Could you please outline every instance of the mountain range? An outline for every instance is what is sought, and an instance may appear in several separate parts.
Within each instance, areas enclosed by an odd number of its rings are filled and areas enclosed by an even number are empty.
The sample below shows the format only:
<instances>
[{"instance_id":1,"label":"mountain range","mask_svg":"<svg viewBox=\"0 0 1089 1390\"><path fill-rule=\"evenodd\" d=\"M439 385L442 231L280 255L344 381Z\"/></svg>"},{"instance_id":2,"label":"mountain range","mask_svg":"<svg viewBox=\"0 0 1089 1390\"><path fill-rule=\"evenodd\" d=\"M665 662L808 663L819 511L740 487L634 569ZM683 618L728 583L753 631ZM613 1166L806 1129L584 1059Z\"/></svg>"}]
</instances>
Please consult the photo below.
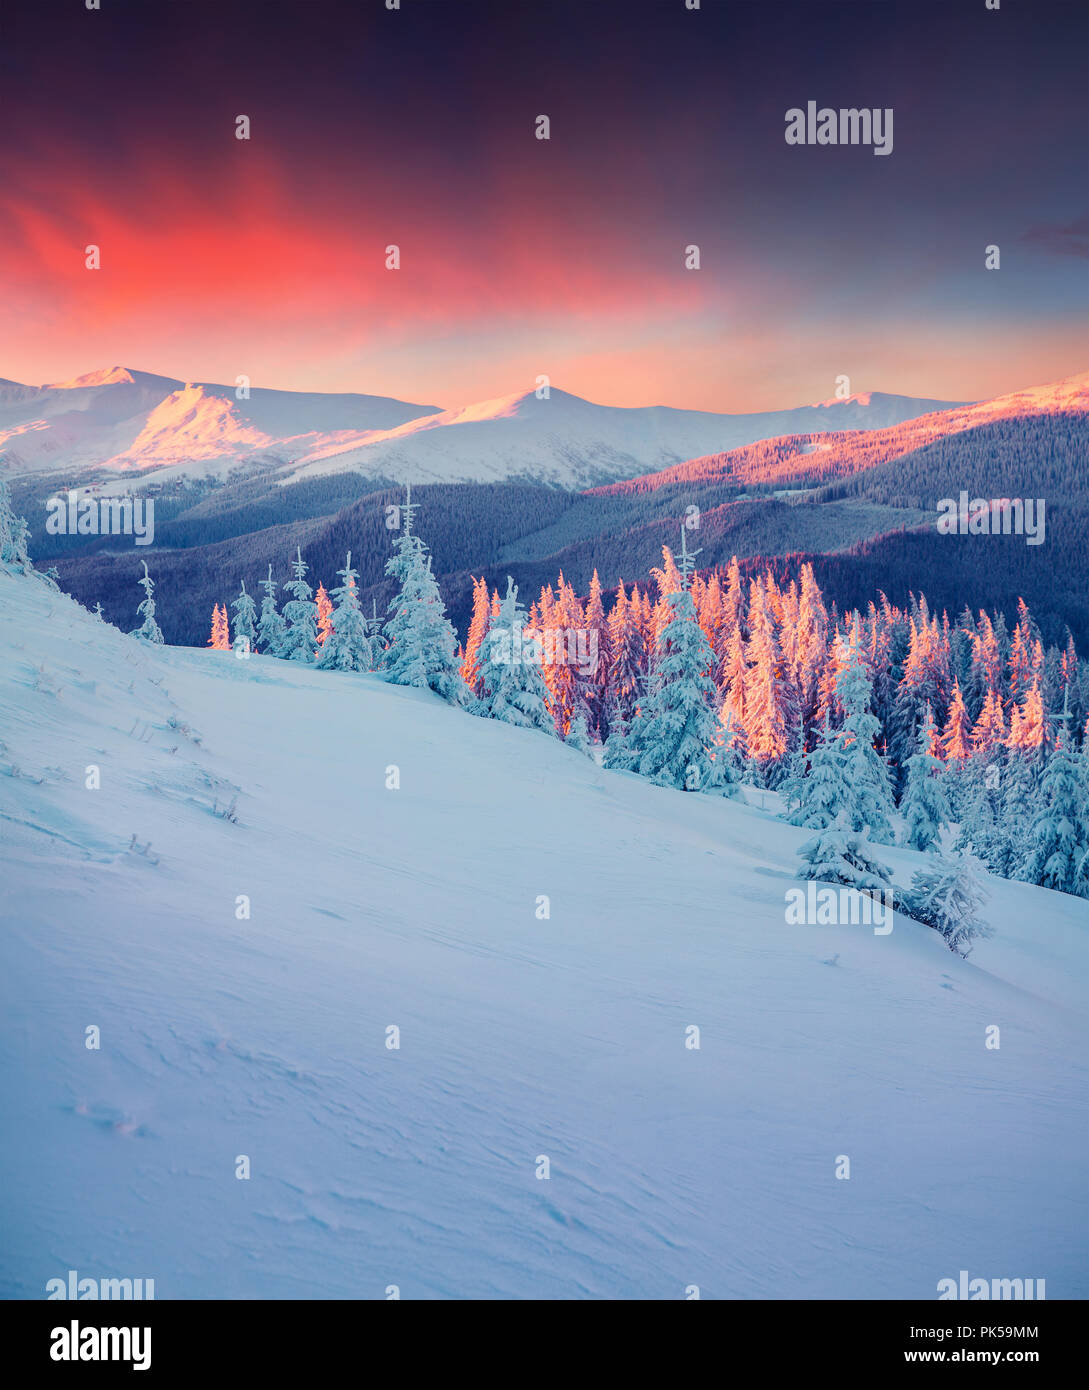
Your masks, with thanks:
<instances>
[{"instance_id":1,"label":"mountain range","mask_svg":"<svg viewBox=\"0 0 1089 1390\"><path fill-rule=\"evenodd\" d=\"M7 430L0 475L9 477L16 510L29 520L33 558L57 566L64 587L123 627L131 626L142 559L155 571L167 641L203 645L211 609L272 572L283 583L289 557L301 546L315 582L331 583L349 548L360 573L361 598L383 612L391 595L384 569L391 541L384 514L410 480L449 612L464 632L476 575L502 591L510 574L529 601L561 572L583 594L595 570L606 589L645 580L697 508L699 568L772 561L788 575L810 559L830 599L861 608L881 593L903 605L922 590L939 609L994 608L1014 616L1019 597L1029 602L1049 642L1089 645L1089 469L1089 372L964 406L875 393L791 410L749 415L599 406L553 388L546 400L528 392L453 411L376 397L253 390L249 401L236 402L233 390L114 369L50 387L0 387L0 416ZM72 484L116 492L149 486L157 497L154 545L137 553L128 537L48 535L44 521L48 496ZM1027 547L1019 536L965 545L935 532L936 503L966 489L972 496L1046 499L1047 544Z\"/></svg>"},{"instance_id":2,"label":"mountain range","mask_svg":"<svg viewBox=\"0 0 1089 1390\"><path fill-rule=\"evenodd\" d=\"M599 405L553 387L542 397L534 389L449 410L377 396L295 392L188 382L115 366L64 382L35 387L0 380L0 476L59 475L67 482L114 474L127 490L151 478L158 484L269 475L292 482L346 472L391 482L493 482L516 478L572 488L611 482L786 433L878 429L948 407L952 403L872 392L785 410L737 415L663 407L627 408Z\"/></svg>"}]
</instances>

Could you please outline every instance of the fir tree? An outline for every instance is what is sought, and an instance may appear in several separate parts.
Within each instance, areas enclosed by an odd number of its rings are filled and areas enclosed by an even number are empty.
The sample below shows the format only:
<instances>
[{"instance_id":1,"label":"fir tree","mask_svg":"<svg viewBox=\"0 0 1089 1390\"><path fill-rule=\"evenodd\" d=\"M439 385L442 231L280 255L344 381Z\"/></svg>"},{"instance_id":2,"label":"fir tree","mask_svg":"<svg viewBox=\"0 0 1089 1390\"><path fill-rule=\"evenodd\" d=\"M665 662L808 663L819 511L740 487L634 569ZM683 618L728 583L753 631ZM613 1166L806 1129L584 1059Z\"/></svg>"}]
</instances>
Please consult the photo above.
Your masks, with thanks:
<instances>
[{"instance_id":1,"label":"fir tree","mask_svg":"<svg viewBox=\"0 0 1089 1390\"><path fill-rule=\"evenodd\" d=\"M797 876L802 879L846 886L873 897L888 891L891 878L890 870L871 855L861 837L836 825L823 830L802 845L797 852L804 862Z\"/></svg>"},{"instance_id":2,"label":"fir tree","mask_svg":"<svg viewBox=\"0 0 1089 1390\"><path fill-rule=\"evenodd\" d=\"M323 670L366 672L373 669L374 658L366 620L361 609L356 582L359 573L351 567L351 552L348 551L344 568L336 572L343 582L332 591L335 603L331 608L331 624L316 665Z\"/></svg>"},{"instance_id":3,"label":"fir tree","mask_svg":"<svg viewBox=\"0 0 1089 1390\"><path fill-rule=\"evenodd\" d=\"M807 766L790 786L789 804L797 806L784 817L792 824L812 829L825 830L835 824L840 817L845 816L851 797L846 771L847 762L838 732L831 731L827 715L825 725L816 746L808 756L801 755Z\"/></svg>"},{"instance_id":4,"label":"fir tree","mask_svg":"<svg viewBox=\"0 0 1089 1390\"><path fill-rule=\"evenodd\" d=\"M474 713L524 728L534 728L552 734L556 734L556 725L549 707L549 692L541 673L541 644L526 627L525 613L517 598L517 588L508 575L507 592L497 617L493 617L478 650L478 678L481 694L473 706Z\"/></svg>"},{"instance_id":5,"label":"fir tree","mask_svg":"<svg viewBox=\"0 0 1089 1390\"><path fill-rule=\"evenodd\" d=\"M301 547L297 547L297 559L291 563L295 577L284 586L293 596L292 600L283 606L283 617L288 625L277 653L282 658L300 663L314 663L317 646L317 606L312 599L312 589L305 579L308 567L301 557Z\"/></svg>"},{"instance_id":6,"label":"fir tree","mask_svg":"<svg viewBox=\"0 0 1089 1390\"><path fill-rule=\"evenodd\" d=\"M940 739L940 744L945 760L952 762L962 762L969 756L970 729L965 703L958 683L954 681L953 691L946 724Z\"/></svg>"},{"instance_id":7,"label":"fir tree","mask_svg":"<svg viewBox=\"0 0 1089 1390\"><path fill-rule=\"evenodd\" d=\"M942 762L933 752L935 727L932 710L928 704L924 723L920 730L918 751L908 760L907 781L900 808L906 822L903 843L914 850L926 851L940 845L940 831L950 823L951 815L942 786Z\"/></svg>"},{"instance_id":8,"label":"fir tree","mask_svg":"<svg viewBox=\"0 0 1089 1390\"><path fill-rule=\"evenodd\" d=\"M30 561L27 548L29 532L25 519L15 515L11 504L9 488L6 481L0 480L0 561L18 567L24 573L33 573L33 567Z\"/></svg>"},{"instance_id":9,"label":"fir tree","mask_svg":"<svg viewBox=\"0 0 1089 1390\"><path fill-rule=\"evenodd\" d=\"M214 650L228 650L230 647L228 625L228 618L226 608L216 603L213 610L211 633L207 645Z\"/></svg>"},{"instance_id":10,"label":"fir tree","mask_svg":"<svg viewBox=\"0 0 1089 1390\"><path fill-rule=\"evenodd\" d=\"M592 756L592 744L586 718L583 713L579 713L572 722L565 743L571 748L588 756Z\"/></svg>"},{"instance_id":11,"label":"fir tree","mask_svg":"<svg viewBox=\"0 0 1089 1390\"><path fill-rule=\"evenodd\" d=\"M981 921L977 914L986 897L968 860L947 858L933 854L924 867L915 872L910 888L902 895L898 906L910 917L940 932L950 949L963 957L967 957L975 940L990 936L993 930Z\"/></svg>"},{"instance_id":12,"label":"fir tree","mask_svg":"<svg viewBox=\"0 0 1089 1390\"><path fill-rule=\"evenodd\" d=\"M315 596L315 604L317 612L317 639L319 648L324 646L332 629L331 617L334 605L322 583L319 583ZM320 651L314 655L320 657Z\"/></svg>"},{"instance_id":13,"label":"fir tree","mask_svg":"<svg viewBox=\"0 0 1089 1390\"><path fill-rule=\"evenodd\" d=\"M780 648L773 610L764 588L755 579L751 586L749 617L751 635L746 650L747 669L744 676L744 724L748 755L758 763L762 772L774 782L776 765L788 749L788 731L791 712L788 696L789 688L785 679L785 662Z\"/></svg>"},{"instance_id":14,"label":"fir tree","mask_svg":"<svg viewBox=\"0 0 1089 1390\"><path fill-rule=\"evenodd\" d=\"M1013 877L1025 862L1027 851L1027 830L1032 821L1037 793L1040 755L1013 747L1008 750L1002 777L1001 811L997 821L988 862L993 871L1004 877Z\"/></svg>"},{"instance_id":15,"label":"fir tree","mask_svg":"<svg viewBox=\"0 0 1089 1390\"><path fill-rule=\"evenodd\" d=\"M717 717L717 691L708 674L714 660L709 641L699 624L687 582L690 560L682 528L682 586L667 596L669 618L661 632L651 691L641 705L621 745L608 751L609 765L635 771L663 785L736 797L741 793L731 779L728 759L716 756L720 735Z\"/></svg>"},{"instance_id":16,"label":"fir tree","mask_svg":"<svg viewBox=\"0 0 1089 1390\"><path fill-rule=\"evenodd\" d=\"M395 553L386 564L386 573L399 582L400 590L389 606L390 617L385 628L389 645L384 655L383 676L390 683L430 689L452 703L465 703L469 697L456 658L457 636L447 617L438 585L433 576L426 546L412 530L415 509L409 487L406 504L401 508L404 523L401 534L394 543Z\"/></svg>"},{"instance_id":17,"label":"fir tree","mask_svg":"<svg viewBox=\"0 0 1089 1390\"><path fill-rule=\"evenodd\" d=\"M164 641L163 635L156 621L156 607L154 599L154 583L149 575L145 560L143 564L144 575L138 582L143 589L145 597L138 607L137 613L143 618L142 626L130 633L133 636L156 645L162 645Z\"/></svg>"},{"instance_id":18,"label":"fir tree","mask_svg":"<svg viewBox=\"0 0 1089 1390\"><path fill-rule=\"evenodd\" d=\"M608 651L609 667L609 685L611 696L609 722L610 732L617 732L622 742L624 732L635 712L645 657L643 642L638 622L627 597L622 580L618 585L616 598L608 619L609 631Z\"/></svg>"},{"instance_id":19,"label":"fir tree","mask_svg":"<svg viewBox=\"0 0 1089 1390\"><path fill-rule=\"evenodd\" d=\"M236 649L252 650L255 637L256 608L253 599L246 590L244 580L242 580L239 596L233 601L232 606L235 611L233 630L234 645Z\"/></svg>"},{"instance_id":20,"label":"fir tree","mask_svg":"<svg viewBox=\"0 0 1089 1390\"><path fill-rule=\"evenodd\" d=\"M1016 874L1017 879L1067 893L1089 896L1079 878L1079 868L1089 848L1087 841L1087 803L1089 791L1085 784L1083 762L1070 746L1068 731L1064 724L1055 749L1047 761L1038 790L1036 809L1027 837L1025 857Z\"/></svg>"},{"instance_id":21,"label":"fir tree","mask_svg":"<svg viewBox=\"0 0 1089 1390\"><path fill-rule=\"evenodd\" d=\"M490 620L490 603L486 580L482 575L479 579L473 579L473 608L462 657L461 670L462 678L469 690L479 695L479 680L478 653Z\"/></svg>"},{"instance_id":22,"label":"fir tree","mask_svg":"<svg viewBox=\"0 0 1089 1390\"><path fill-rule=\"evenodd\" d=\"M1000 825L1002 804L1001 789L1003 749L993 748L987 752L976 752L957 772L958 786L957 795L960 829L953 846L955 852L972 854L997 873L1005 837Z\"/></svg>"},{"instance_id":23,"label":"fir tree","mask_svg":"<svg viewBox=\"0 0 1089 1390\"><path fill-rule=\"evenodd\" d=\"M844 773L850 792L845 822L854 833L865 833L877 843L892 844L893 836L889 818L892 812L892 798L887 767L875 747L875 740L880 731L880 723L871 712L871 683L861 656L856 625L847 648L845 663L838 682L838 696L844 710L844 722L839 732L840 743L845 759Z\"/></svg>"},{"instance_id":24,"label":"fir tree","mask_svg":"<svg viewBox=\"0 0 1089 1390\"><path fill-rule=\"evenodd\" d=\"M272 577L272 567L271 562L268 567L268 578L260 585L266 593L262 601L260 621L257 633L257 646L260 651L272 656L278 656L286 629L286 625L282 616L278 611L275 596L277 586Z\"/></svg>"}]
</instances>

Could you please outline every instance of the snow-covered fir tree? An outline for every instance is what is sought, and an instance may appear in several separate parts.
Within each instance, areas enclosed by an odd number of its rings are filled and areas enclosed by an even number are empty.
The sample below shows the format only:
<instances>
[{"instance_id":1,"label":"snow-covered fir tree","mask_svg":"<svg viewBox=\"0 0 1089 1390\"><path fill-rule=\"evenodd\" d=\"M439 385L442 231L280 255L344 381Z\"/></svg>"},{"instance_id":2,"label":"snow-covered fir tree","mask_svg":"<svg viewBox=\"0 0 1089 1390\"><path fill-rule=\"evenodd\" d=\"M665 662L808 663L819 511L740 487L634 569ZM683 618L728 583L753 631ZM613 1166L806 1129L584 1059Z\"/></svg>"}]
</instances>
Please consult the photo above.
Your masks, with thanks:
<instances>
[{"instance_id":1,"label":"snow-covered fir tree","mask_svg":"<svg viewBox=\"0 0 1089 1390\"><path fill-rule=\"evenodd\" d=\"M950 823L951 815L942 784L943 764L934 751L937 734L932 709L927 704L925 719L920 728L918 751L908 760L907 779L900 807L905 823L903 842L906 846L921 851L928 851L940 845L940 832Z\"/></svg>"},{"instance_id":2,"label":"snow-covered fir tree","mask_svg":"<svg viewBox=\"0 0 1089 1390\"><path fill-rule=\"evenodd\" d=\"M274 656L278 655L286 629L285 621L278 610L275 597L277 586L272 577L272 566L270 562L267 579L260 584L265 593L262 600L260 620L257 632L256 644L260 652Z\"/></svg>"},{"instance_id":3,"label":"snow-covered fir tree","mask_svg":"<svg viewBox=\"0 0 1089 1390\"><path fill-rule=\"evenodd\" d=\"M959 831L952 849L957 853L971 853L997 873L997 860L1003 835L1000 824L1002 808L1001 781L1003 770L1003 750L997 746L976 752L957 770L959 814L960 818Z\"/></svg>"},{"instance_id":4,"label":"snow-covered fir tree","mask_svg":"<svg viewBox=\"0 0 1089 1390\"><path fill-rule=\"evenodd\" d=\"M318 668L345 671L366 672L373 669L374 658L366 621L360 605L357 586L358 572L352 568L350 550L343 568L337 572L342 583L333 590L334 603L330 615L330 626L317 662Z\"/></svg>"},{"instance_id":5,"label":"snow-covered fir tree","mask_svg":"<svg viewBox=\"0 0 1089 1390\"><path fill-rule=\"evenodd\" d=\"M233 625L233 644L236 649L252 650L255 638L256 609L254 601L246 590L244 580L242 580L239 594L232 604L235 613Z\"/></svg>"},{"instance_id":6,"label":"snow-covered fir tree","mask_svg":"<svg viewBox=\"0 0 1089 1390\"><path fill-rule=\"evenodd\" d=\"M164 641L163 635L156 621L156 607L154 599L154 583L148 572L146 560L143 564L144 575L138 582L144 591L144 597L137 610L143 621L140 627L132 632L133 636L156 645L162 645Z\"/></svg>"},{"instance_id":7,"label":"snow-covered fir tree","mask_svg":"<svg viewBox=\"0 0 1089 1390\"><path fill-rule=\"evenodd\" d=\"M1028 850L1027 833L1034 817L1043 756L1041 752L1012 747L1007 750L1002 771L1001 788L1001 809L996 821L988 865L993 871L1004 877L1013 878L1025 862Z\"/></svg>"},{"instance_id":8,"label":"snow-covered fir tree","mask_svg":"<svg viewBox=\"0 0 1089 1390\"><path fill-rule=\"evenodd\" d=\"M319 585L314 597L317 611L317 638L319 647L324 646L331 630L331 617L334 605L323 584L319 582Z\"/></svg>"},{"instance_id":9,"label":"snow-covered fir tree","mask_svg":"<svg viewBox=\"0 0 1089 1390\"><path fill-rule=\"evenodd\" d=\"M801 879L846 886L871 896L882 894L890 889L891 871L871 854L861 836L844 828L838 823L834 823L799 847L798 853L803 862L798 874Z\"/></svg>"},{"instance_id":10,"label":"snow-covered fir tree","mask_svg":"<svg viewBox=\"0 0 1089 1390\"><path fill-rule=\"evenodd\" d=\"M21 568L25 573L32 569L27 550L29 531L25 519L15 515L11 502L9 489L6 481L0 480L0 561Z\"/></svg>"},{"instance_id":11,"label":"snow-covered fir tree","mask_svg":"<svg viewBox=\"0 0 1089 1390\"><path fill-rule=\"evenodd\" d=\"M565 741L566 745L591 757L593 745L590 735L586 715L580 711L573 719Z\"/></svg>"},{"instance_id":12,"label":"snow-covered fir tree","mask_svg":"<svg viewBox=\"0 0 1089 1390\"><path fill-rule=\"evenodd\" d=\"M552 734L556 733L555 721L549 706L549 692L541 673L542 648L538 638L525 635L526 615L517 598L518 589L508 576L506 596L502 602L498 616L492 617L476 652L477 676L481 696L471 705L474 713L526 728L535 728Z\"/></svg>"},{"instance_id":13,"label":"snow-covered fir tree","mask_svg":"<svg viewBox=\"0 0 1089 1390\"><path fill-rule=\"evenodd\" d=\"M473 578L473 601L472 614L461 659L461 676L472 693L479 694L478 686L479 670L477 657L479 649L490 621L491 611L490 601L486 580L482 575L479 579Z\"/></svg>"},{"instance_id":14,"label":"snow-covered fir tree","mask_svg":"<svg viewBox=\"0 0 1089 1390\"><path fill-rule=\"evenodd\" d=\"M211 630L209 640L207 645L214 650L230 650L228 619L227 608L216 603L213 610Z\"/></svg>"},{"instance_id":15,"label":"snow-covered fir tree","mask_svg":"<svg viewBox=\"0 0 1089 1390\"><path fill-rule=\"evenodd\" d=\"M786 819L792 824L812 829L822 830L845 818L851 797L851 790L846 777L846 761L838 731L831 730L827 713L826 722L815 748L806 756L807 768L794 778L789 785Z\"/></svg>"},{"instance_id":16,"label":"snow-covered fir tree","mask_svg":"<svg viewBox=\"0 0 1089 1390\"><path fill-rule=\"evenodd\" d=\"M968 956L974 941L992 935L992 929L977 916L987 898L970 861L961 857L949 858L936 854L928 857L927 863L914 873L910 888L899 896L898 906L910 917L940 932L952 951L964 957Z\"/></svg>"},{"instance_id":17,"label":"snow-covered fir tree","mask_svg":"<svg viewBox=\"0 0 1089 1390\"><path fill-rule=\"evenodd\" d=\"M1084 778L1084 760L1072 749L1065 722L1054 749L1047 761L1037 792L1035 813L1026 838L1024 859L1014 876L1024 881L1070 894L1089 896L1089 891L1079 877L1080 867L1089 847L1089 791Z\"/></svg>"},{"instance_id":18,"label":"snow-covered fir tree","mask_svg":"<svg viewBox=\"0 0 1089 1390\"><path fill-rule=\"evenodd\" d=\"M406 502L401 508L403 523L401 534L394 543L394 554L386 564L385 572L399 583L399 592L390 603L386 632L388 646L383 657L382 674L389 683L429 689L454 704L468 703L469 694L458 667L456 633L448 618L438 585L433 575L426 545L412 530L416 505L411 503L411 491L409 487Z\"/></svg>"},{"instance_id":19,"label":"snow-covered fir tree","mask_svg":"<svg viewBox=\"0 0 1089 1390\"><path fill-rule=\"evenodd\" d=\"M730 797L741 796L727 759L717 756L722 732L717 715L718 690L708 674L714 665L714 653L698 621L688 582L695 556L688 554L685 533L682 527L681 587L665 597L668 615L659 637L651 690L641 704L622 742L607 751L607 764L639 773L660 784L690 791L707 791Z\"/></svg>"},{"instance_id":20,"label":"snow-covered fir tree","mask_svg":"<svg viewBox=\"0 0 1089 1390\"><path fill-rule=\"evenodd\" d=\"M846 647L845 665L837 680L837 694L844 711L844 720L838 735L845 761L844 774L850 790L846 823L853 832L866 834L874 842L891 845L893 838L890 818L893 808L888 768L874 745L881 729L880 723L871 711L872 685L860 651L857 625Z\"/></svg>"},{"instance_id":21,"label":"snow-covered fir tree","mask_svg":"<svg viewBox=\"0 0 1089 1390\"><path fill-rule=\"evenodd\" d=\"M294 577L284 586L292 595L292 600L283 606L283 616L288 626L276 654L284 659L300 663L314 663L317 646L317 606L312 599L312 590L305 578L308 568L301 556L301 547L297 547L297 559L291 562Z\"/></svg>"}]
</instances>

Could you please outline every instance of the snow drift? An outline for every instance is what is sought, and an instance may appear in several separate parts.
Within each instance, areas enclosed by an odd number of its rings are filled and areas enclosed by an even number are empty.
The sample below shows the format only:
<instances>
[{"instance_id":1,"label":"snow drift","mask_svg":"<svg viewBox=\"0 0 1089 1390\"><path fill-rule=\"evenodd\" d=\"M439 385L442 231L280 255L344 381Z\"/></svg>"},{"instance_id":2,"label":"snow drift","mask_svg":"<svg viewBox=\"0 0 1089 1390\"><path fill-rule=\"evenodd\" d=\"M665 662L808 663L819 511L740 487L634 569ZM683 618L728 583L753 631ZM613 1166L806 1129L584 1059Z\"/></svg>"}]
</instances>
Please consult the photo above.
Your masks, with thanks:
<instances>
[{"instance_id":1,"label":"snow drift","mask_svg":"<svg viewBox=\"0 0 1089 1390\"><path fill-rule=\"evenodd\" d=\"M422 692L233 653L150 648L105 626L48 586L0 571L0 866L4 888L0 1100L5 1116L0 1294L39 1299L58 1276L154 1278L157 1297L364 1297L547 1298L717 1298L933 1298L943 1277L1045 1278L1049 1299L1089 1294L1084 1217L1086 902L1024 885L990 879L992 938L962 962L929 930L898 916L887 937L856 927L787 926L783 906L806 832L778 822L768 808L666 790L598 766L546 735L473 718ZM903 884L922 858L910 850L881 850Z\"/></svg>"}]
</instances>

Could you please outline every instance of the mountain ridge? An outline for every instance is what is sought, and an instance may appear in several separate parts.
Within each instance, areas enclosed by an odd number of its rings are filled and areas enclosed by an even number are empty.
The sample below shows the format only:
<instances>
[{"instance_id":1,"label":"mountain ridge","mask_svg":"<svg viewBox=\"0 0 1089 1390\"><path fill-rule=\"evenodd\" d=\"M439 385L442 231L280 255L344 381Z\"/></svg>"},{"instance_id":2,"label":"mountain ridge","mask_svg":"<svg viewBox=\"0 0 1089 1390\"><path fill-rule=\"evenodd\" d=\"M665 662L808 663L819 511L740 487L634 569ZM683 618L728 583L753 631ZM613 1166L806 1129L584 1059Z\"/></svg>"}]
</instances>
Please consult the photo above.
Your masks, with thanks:
<instances>
[{"instance_id":1,"label":"mountain ridge","mask_svg":"<svg viewBox=\"0 0 1089 1390\"><path fill-rule=\"evenodd\" d=\"M153 479L157 484L265 473L287 483L346 471L401 482L460 482L526 479L578 489L635 475L787 431L876 428L953 404L874 391L814 405L743 414L687 410L668 406L620 407L601 405L555 387L486 398L450 408L355 393L298 392L182 380L115 365L62 381L33 386L14 381L0 383L0 467L9 477L66 474L69 480L94 473L117 475L129 487Z\"/></svg>"}]
</instances>

